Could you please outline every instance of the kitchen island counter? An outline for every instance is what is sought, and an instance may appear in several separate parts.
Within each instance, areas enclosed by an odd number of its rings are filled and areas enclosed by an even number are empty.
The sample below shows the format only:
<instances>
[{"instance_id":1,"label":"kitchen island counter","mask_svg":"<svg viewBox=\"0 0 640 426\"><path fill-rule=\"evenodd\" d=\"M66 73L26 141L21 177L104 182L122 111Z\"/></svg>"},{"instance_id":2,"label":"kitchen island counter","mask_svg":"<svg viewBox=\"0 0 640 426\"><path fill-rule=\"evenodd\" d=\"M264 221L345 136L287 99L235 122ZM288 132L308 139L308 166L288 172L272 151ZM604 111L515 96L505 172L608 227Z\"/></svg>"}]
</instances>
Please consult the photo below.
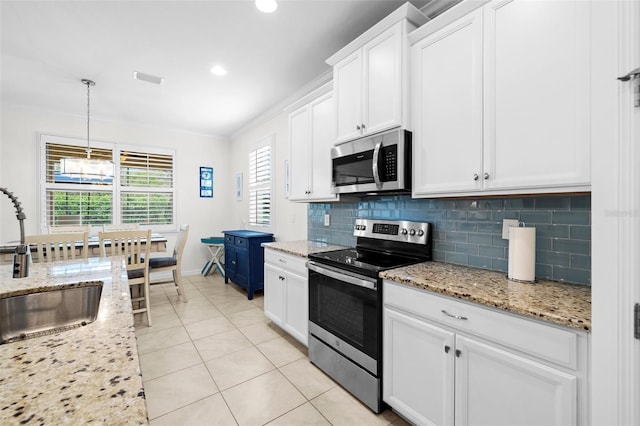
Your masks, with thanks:
<instances>
[{"instance_id":1,"label":"kitchen island counter","mask_svg":"<svg viewBox=\"0 0 640 426\"><path fill-rule=\"evenodd\" d=\"M310 254L336 250L345 249L346 247L338 245L328 244L328 243L304 240L298 240L294 241L289 241L277 242L263 243L262 247L269 248L293 255L302 257L306 257Z\"/></svg>"},{"instance_id":2,"label":"kitchen island counter","mask_svg":"<svg viewBox=\"0 0 640 426\"><path fill-rule=\"evenodd\" d=\"M30 265L30 277L13 280L11 265L0 266L0 298L42 291L43 288L75 286L79 283L101 281L103 285L98 316L93 323L69 330L6 344L0 346L0 424L148 424L127 276L123 257L89 259Z\"/></svg>"},{"instance_id":3,"label":"kitchen island counter","mask_svg":"<svg viewBox=\"0 0 640 426\"><path fill-rule=\"evenodd\" d=\"M382 272L381 277L385 279L448 296L564 326L587 331L591 330L591 288L588 286L541 280L534 283L526 283L509 280L505 273L438 262L426 262Z\"/></svg>"}]
</instances>

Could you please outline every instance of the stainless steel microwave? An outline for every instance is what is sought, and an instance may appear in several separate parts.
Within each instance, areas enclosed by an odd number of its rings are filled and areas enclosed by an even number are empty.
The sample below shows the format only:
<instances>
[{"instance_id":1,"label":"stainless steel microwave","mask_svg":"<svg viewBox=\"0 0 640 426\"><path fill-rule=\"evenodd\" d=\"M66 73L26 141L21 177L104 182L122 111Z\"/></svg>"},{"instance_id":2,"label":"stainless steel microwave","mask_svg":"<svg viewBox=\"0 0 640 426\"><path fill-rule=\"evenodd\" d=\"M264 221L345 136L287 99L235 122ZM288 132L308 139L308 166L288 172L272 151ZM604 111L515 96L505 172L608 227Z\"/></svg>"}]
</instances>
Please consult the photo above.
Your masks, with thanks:
<instances>
[{"instance_id":1,"label":"stainless steel microwave","mask_svg":"<svg viewBox=\"0 0 640 426\"><path fill-rule=\"evenodd\" d=\"M335 146L331 149L332 169L332 181L331 192L342 194L375 194L383 192L409 193L411 189L411 132L401 128L397 128L392 130L361 138Z\"/></svg>"}]
</instances>

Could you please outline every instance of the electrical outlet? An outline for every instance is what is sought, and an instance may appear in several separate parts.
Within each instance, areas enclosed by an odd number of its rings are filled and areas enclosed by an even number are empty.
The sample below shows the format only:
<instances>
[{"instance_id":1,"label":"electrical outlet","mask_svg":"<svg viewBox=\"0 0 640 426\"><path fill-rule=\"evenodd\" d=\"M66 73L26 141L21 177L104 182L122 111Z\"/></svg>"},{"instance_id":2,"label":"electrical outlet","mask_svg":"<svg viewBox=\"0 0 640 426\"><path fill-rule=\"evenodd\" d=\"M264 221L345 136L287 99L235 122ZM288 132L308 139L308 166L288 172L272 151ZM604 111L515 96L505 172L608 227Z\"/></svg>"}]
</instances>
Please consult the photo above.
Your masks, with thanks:
<instances>
[{"instance_id":1,"label":"electrical outlet","mask_svg":"<svg viewBox=\"0 0 640 426\"><path fill-rule=\"evenodd\" d=\"M330 226L330 216L329 214L325 214L324 217L324 226Z\"/></svg>"},{"instance_id":2,"label":"electrical outlet","mask_svg":"<svg viewBox=\"0 0 640 426\"><path fill-rule=\"evenodd\" d=\"M509 237L509 227L515 226L519 226L519 220L515 219L503 219L502 235L502 239L508 239Z\"/></svg>"}]
</instances>

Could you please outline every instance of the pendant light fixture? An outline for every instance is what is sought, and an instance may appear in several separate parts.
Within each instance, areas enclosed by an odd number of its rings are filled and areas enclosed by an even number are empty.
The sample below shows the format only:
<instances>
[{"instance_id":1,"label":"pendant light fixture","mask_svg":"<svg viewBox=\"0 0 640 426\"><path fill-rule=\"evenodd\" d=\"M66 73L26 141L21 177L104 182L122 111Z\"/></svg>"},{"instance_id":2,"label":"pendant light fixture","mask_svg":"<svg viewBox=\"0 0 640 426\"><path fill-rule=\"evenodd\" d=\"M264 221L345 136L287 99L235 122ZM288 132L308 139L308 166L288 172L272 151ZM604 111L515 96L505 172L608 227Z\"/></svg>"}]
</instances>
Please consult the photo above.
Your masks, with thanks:
<instances>
[{"instance_id":1,"label":"pendant light fixture","mask_svg":"<svg viewBox=\"0 0 640 426\"><path fill-rule=\"evenodd\" d=\"M111 183L114 171L113 162L108 160L91 159L90 134L90 87L96 85L92 80L82 79L81 82L87 86L87 141L86 158L61 158L60 163L61 175L87 182L106 183Z\"/></svg>"}]
</instances>

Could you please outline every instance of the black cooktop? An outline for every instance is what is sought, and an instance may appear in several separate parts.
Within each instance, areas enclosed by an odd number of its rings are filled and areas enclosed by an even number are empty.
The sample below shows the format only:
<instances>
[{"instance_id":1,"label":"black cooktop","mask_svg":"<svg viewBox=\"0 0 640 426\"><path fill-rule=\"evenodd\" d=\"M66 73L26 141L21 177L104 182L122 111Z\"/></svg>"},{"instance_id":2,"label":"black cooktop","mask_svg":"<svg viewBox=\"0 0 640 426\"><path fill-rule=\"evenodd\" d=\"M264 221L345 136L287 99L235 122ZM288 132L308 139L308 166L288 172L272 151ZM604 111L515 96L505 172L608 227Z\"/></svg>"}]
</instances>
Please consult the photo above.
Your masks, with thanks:
<instances>
[{"instance_id":1,"label":"black cooktop","mask_svg":"<svg viewBox=\"0 0 640 426\"><path fill-rule=\"evenodd\" d=\"M320 263L338 268L352 271L364 275L377 278L379 272L386 270L422 262L424 259L417 257L404 256L400 255L366 250L354 248L311 254L308 255L309 259L314 260Z\"/></svg>"}]
</instances>

